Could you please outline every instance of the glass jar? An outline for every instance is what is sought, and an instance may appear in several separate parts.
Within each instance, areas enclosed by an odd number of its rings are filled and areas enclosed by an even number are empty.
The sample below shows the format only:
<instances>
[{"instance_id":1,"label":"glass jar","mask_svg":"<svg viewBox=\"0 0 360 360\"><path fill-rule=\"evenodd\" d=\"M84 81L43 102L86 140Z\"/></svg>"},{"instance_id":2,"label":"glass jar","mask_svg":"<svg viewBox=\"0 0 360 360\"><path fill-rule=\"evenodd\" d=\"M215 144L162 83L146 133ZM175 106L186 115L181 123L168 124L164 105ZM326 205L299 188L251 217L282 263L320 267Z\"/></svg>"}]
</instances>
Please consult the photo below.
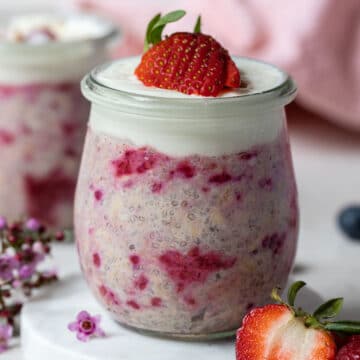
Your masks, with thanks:
<instances>
[{"instance_id":1,"label":"glass jar","mask_svg":"<svg viewBox=\"0 0 360 360\"><path fill-rule=\"evenodd\" d=\"M185 338L215 338L230 335L240 326L243 315L253 307L267 302L273 286L285 286L294 260L298 230L297 194L283 106L294 98L296 89L291 79L284 73L270 65L243 58L236 58L238 66L253 72L255 82L271 70L278 78L272 87L256 90L251 83L236 96L209 98L190 96L152 88L139 91L115 88L103 74L114 66L107 64L96 69L82 81L83 94L93 103L78 182L75 203L75 234L82 270L91 289L97 298L119 323L136 329L166 336ZM257 71L264 72L258 77Z\"/></svg>"},{"instance_id":2,"label":"glass jar","mask_svg":"<svg viewBox=\"0 0 360 360\"><path fill-rule=\"evenodd\" d=\"M47 29L40 28L38 36L40 43L0 39L0 150L1 154L0 169L0 214L11 220L15 220L22 216L34 217L55 228L72 228L73 220L73 201L82 148L86 131L86 123L89 112L89 105L81 96L79 81L94 66L105 61L108 57L106 44L115 34L115 29L109 23L94 17L83 15L71 15L67 16L48 14L50 20L70 21L73 28L79 21L86 27L99 26L99 34L86 36L73 39L40 42L42 37L47 36ZM19 15L19 28L25 29L24 21L30 24L36 21L38 14ZM0 29L6 29L10 23L18 18L3 20ZM76 27L73 32L80 31Z\"/></svg>"}]
</instances>

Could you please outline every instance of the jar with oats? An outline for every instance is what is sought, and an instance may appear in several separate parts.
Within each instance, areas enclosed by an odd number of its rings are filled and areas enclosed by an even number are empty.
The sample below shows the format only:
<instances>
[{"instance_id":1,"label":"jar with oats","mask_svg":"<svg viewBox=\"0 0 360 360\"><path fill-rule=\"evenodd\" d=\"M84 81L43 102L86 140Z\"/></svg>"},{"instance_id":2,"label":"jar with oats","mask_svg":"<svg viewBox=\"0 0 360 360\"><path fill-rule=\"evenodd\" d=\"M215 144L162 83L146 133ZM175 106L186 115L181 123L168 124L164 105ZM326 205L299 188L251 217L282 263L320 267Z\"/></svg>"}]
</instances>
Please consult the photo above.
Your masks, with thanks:
<instances>
[{"instance_id":1,"label":"jar with oats","mask_svg":"<svg viewBox=\"0 0 360 360\"><path fill-rule=\"evenodd\" d=\"M0 168L0 213L11 221L23 216L36 218L47 225L57 229L73 228L73 201L82 148L86 131L86 124L89 112L89 105L81 95L79 81L90 69L108 58L107 44L116 32L113 26L104 20L89 15L37 14L29 13L0 20L0 151L1 155Z\"/></svg>"},{"instance_id":2,"label":"jar with oats","mask_svg":"<svg viewBox=\"0 0 360 360\"><path fill-rule=\"evenodd\" d=\"M288 138L284 107L295 97L296 87L288 75L271 65L244 58L233 59L242 72L243 86L214 98L186 95L173 91L146 87L132 75L139 58L128 58L98 67L83 80L82 88L92 107L75 199L75 233L82 270L95 296L119 323L140 330L181 338L215 338L233 334L247 311L254 306L264 304L273 286L285 284L294 260L298 230L297 193Z\"/></svg>"}]
</instances>

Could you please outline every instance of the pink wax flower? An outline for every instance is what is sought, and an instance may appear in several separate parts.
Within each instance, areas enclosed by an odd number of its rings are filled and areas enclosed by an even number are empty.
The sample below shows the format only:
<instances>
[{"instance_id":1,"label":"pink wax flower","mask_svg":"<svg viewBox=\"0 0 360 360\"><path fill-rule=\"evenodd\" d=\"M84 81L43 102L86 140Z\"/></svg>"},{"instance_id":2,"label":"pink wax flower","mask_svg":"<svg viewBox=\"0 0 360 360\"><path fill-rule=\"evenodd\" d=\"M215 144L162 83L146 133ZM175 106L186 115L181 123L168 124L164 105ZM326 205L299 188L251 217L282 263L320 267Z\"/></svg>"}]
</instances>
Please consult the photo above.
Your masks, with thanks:
<instances>
[{"instance_id":1,"label":"pink wax flower","mask_svg":"<svg viewBox=\"0 0 360 360\"><path fill-rule=\"evenodd\" d=\"M80 311L77 316L76 321L69 323L68 328L70 331L77 332L77 339L84 342L88 341L92 337L102 337L106 335L99 325L101 320L100 315L91 316L87 311Z\"/></svg>"},{"instance_id":2,"label":"pink wax flower","mask_svg":"<svg viewBox=\"0 0 360 360\"><path fill-rule=\"evenodd\" d=\"M39 230L39 229L41 225L39 221L34 218L31 218L27 220L25 226L28 230L35 231Z\"/></svg>"},{"instance_id":3,"label":"pink wax flower","mask_svg":"<svg viewBox=\"0 0 360 360\"><path fill-rule=\"evenodd\" d=\"M14 271L18 268L19 264L15 257L4 254L0 256L0 279L4 282L6 282L12 280L14 275Z\"/></svg>"},{"instance_id":4,"label":"pink wax flower","mask_svg":"<svg viewBox=\"0 0 360 360\"><path fill-rule=\"evenodd\" d=\"M39 241L35 242L32 246L32 250L36 253L39 253L40 254L44 253L44 248L43 244Z\"/></svg>"},{"instance_id":5,"label":"pink wax flower","mask_svg":"<svg viewBox=\"0 0 360 360\"><path fill-rule=\"evenodd\" d=\"M0 354L8 349L8 342L9 340L12 336L13 332L13 328L11 325L5 324L1 324L0 327Z\"/></svg>"},{"instance_id":6,"label":"pink wax flower","mask_svg":"<svg viewBox=\"0 0 360 360\"><path fill-rule=\"evenodd\" d=\"M44 260L45 256L43 253L37 252L32 249L34 248L26 248L21 255L21 259L22 259L19 271L19 277L22 279L27 279L32 277L32 276L36 271L37 267L40 262Z\"/></svg>"},{"instance_id":7,"label":"pink wax flower","mask_svg":"<svg viewBox=\"0 0 360 360\"><path fill-rule=\"evenodd\" d=\"M30 265L23 265L19 270L19 276L22 280L31 278L35 271L35 267L34 267Z\"/></svg>"},{"instance_id":8,"label":"pink wax flower","mask_svg":"<svg viewBox=\"0 0 360 360\"><path fill-rule=\"evenodd\" d=\"M0 217L0 231L5 229L7 227L7 223L5 218L1 216Z\"/></svg>"},{"instance_id":9,"label":"pink wax flower","mask_svg":"<svg viewBox=\"0 0 360 360\"><path fill-rule=\"evenodd\" d=\"M15 289L16 289L20 288L22 284L20 280L15 279L12 283L12 287Z\"/></svg>"},{"instance_id":10,"label":"pink wax flower","mask_svg":"<svg viewBox=\"0 0 360 360\"><path fill-rule=\"evenodd\" d=\"M36 267L40 262L44 260L45 256L42 252L38 252L33 250L33 248L25 248L22 253L22 257L23 263Z\"/></svg>"},{"instance_id":11,"label":"pink wax flower","mask_svg":"<svg viewBox=\"0 0 360 360\"><path fill-rule=\"evenodd\" d=\"M43 225L34 219L16 221L8 223L5 217L0 216L0 296L2 300L0 304L0 319L10 325L14 324L21 311L22 303L14 301L19 295L23 298L32 296L33 290L52 283L57 280L57 276L55 272L41 269L37 269L39 265L51 251L51 243L54 241L60 241L61 236L47 231ZM13 327L0 324L0 352L3 352L7 347L7 341L12 335Z\"/></svg>"}]
</instances>

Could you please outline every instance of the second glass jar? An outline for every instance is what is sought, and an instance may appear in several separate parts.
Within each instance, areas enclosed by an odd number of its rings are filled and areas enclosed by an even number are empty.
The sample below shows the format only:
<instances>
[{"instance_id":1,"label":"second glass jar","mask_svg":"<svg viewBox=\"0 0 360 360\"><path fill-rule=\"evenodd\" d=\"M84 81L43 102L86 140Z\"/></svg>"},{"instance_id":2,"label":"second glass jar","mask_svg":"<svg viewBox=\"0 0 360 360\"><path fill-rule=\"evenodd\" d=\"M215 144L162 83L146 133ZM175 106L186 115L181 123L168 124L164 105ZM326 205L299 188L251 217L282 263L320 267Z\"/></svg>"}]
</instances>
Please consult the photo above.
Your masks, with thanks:
<instances>
[{"instance_id":1,"label":"second glass jar","mask_svg":"<svg viewBox=\"0 0 360 360\"><path fill-rule=\"evenodd\" d=\"M0 214L7 217L9 221L15 221L24 216L36 218L48 226L58 229L69 229L73 227L73 204L76 182L86 130L86 123L89 112L89 105L81 95L79 83L82 77L94 66L108 59L108 41L117 33L111 24L92 16L82 15L66 15L54 14L49 16L49 25L67 24L70 20L73 25L77 25L71 34L76 39L65 40L61 38L37 43L22 41L0 39L0 150L1 154L0 171ZM43 21L47 19L47 15L23 14L0 23L0 30L10 28L12 23L18 21L20 30L26 23L33 24L39 18ZM88 37L77 39L83 23L86 26L99 27L102 31L96 36L90 32ZM31 31L42 38L50 31L41 27Z\"/></svg>"}]
</instances>

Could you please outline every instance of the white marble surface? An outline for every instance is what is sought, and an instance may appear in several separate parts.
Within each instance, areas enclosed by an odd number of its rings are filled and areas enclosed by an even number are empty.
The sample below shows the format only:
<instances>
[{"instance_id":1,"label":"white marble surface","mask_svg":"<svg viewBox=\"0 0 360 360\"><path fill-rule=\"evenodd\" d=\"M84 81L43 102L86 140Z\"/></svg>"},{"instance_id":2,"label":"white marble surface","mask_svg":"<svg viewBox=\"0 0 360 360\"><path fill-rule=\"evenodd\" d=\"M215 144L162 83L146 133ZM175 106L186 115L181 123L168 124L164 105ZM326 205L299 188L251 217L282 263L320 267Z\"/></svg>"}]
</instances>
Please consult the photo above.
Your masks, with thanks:
<instances>
[{"instance_id":1,"label":"white marble surface","mask_svg":"<svg viewBox=\"0 0 360 360\"><path fill-rule=\"evenodd\" d=\"M189 342L157 338L143 335L124 328L115 323L95 300L88 289L82 275L66 275L62 280L61 285L54 285L44 294L24 307L21 320L22 348L23 360L48 360L51 356L51 360L136 360L144 358L145 353L147 360L178 360L189 359L206 360L233 359L235 354L234 339L230 339L214 342ZM106 337L92 340L85 344L76 340L75 333L66 330L68 323L73 320L78 312L83 309L89 311L92 315L101 314L102 318L101 326L106 332ZM302 307L319 301L319 296L314 292L304 289L297 300Z\"/></svg>"},{"instance_id":2,"label":"white marble surface","mask_svg":"<svg viewBox=\"0 0 360 360\"><path fill-rule=\"evenodd\" d=\"M22 334L23 360L48 360L51 355L51 360L135 360L144 358L145 353L147 360L173 360L194 358L200 360L232 359L234 354L233 341L223 341L215 343L198 342L194 343L150 337L142 335L126 329L115 323L103 310L91 295L84 280L79 276L67 276L60 287L55 286L49 291L50 295L44 296L26 306L23 311L22 324L21 328ZM77 313L84 308L92 314L102 314L101 326L106 331L107 337L94 339L85 344L76 340L76 334L67 330L67 324L74 319Z\"/></svg>"}]
</instances>

